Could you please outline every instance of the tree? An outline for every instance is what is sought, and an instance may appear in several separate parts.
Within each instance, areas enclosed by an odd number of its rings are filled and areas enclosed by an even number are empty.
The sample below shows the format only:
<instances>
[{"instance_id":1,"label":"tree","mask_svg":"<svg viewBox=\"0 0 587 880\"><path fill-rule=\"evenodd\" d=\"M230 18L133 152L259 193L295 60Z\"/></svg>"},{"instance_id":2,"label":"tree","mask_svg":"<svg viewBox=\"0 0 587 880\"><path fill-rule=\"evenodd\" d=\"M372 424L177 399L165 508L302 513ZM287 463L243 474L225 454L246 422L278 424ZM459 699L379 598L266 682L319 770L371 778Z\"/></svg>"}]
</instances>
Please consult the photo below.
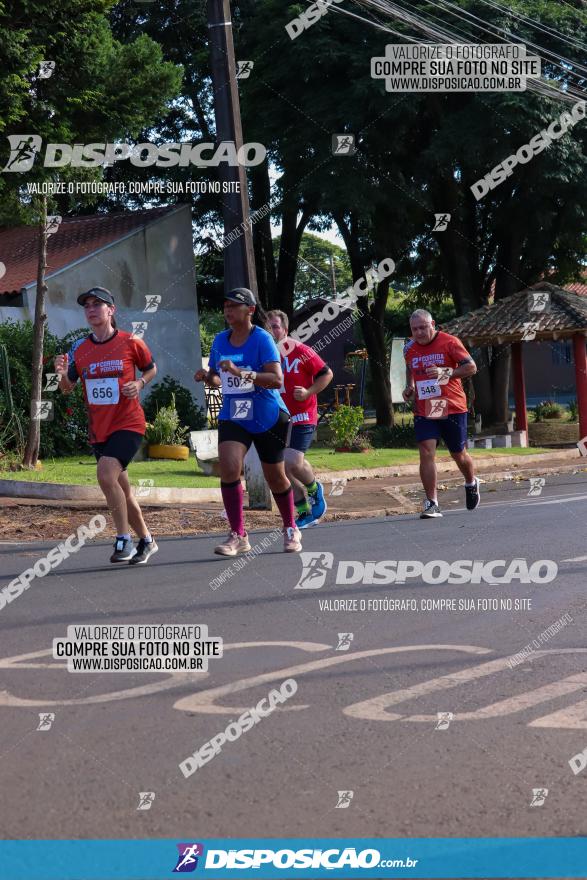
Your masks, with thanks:
<instances>
[{"instance_id":1,"label":"tree","mask_svg":"<svg viewBox=\"0 0 587 880\"><path fill-rule=\"evenodd\" d=\"M102 143L138 135L141 129L158 119L181 85L181 68L163 60L160 47L144 34L125 46L113 38L106 15L113 0L63 0L57 19L51 2L19 2L7 3L0 8L0 30L7 38L5 75L0 86L0 108L13 107L0 121L0 130L7 135L34 133L42 138L42 144ZM41 399L43 344L46 323L45 306L45 283L48 201L46 196L33 200L23 191L24 183L39 183L71 176L72 169L62 172L44 168L38 157L29 172L4 173L2 184L3 219L5 223L11 209L18 205L18 215L39 224L39 265L35 310L32 373L31 411L34 415ZM32 415L24 458L25 466L34 466L39 455L40 420ZM40 61L54 62L54 72L48 77L40 75Z\"/></svg>"}]
</instances>

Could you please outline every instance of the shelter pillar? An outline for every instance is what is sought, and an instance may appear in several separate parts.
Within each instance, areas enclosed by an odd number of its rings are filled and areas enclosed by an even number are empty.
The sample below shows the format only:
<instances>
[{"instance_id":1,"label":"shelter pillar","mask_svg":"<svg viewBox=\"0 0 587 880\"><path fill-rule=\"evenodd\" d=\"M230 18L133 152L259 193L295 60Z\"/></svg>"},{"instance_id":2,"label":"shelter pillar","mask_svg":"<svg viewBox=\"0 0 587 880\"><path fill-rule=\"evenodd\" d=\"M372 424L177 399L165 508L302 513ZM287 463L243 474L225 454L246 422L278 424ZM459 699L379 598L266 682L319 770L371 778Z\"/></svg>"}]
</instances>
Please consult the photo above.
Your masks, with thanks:
<instances>
[{"instance_id":1,"label":"shelter pillar","mask_svg":"<svg viewBox=\"0 0 587 880\"><path fill-rule=\"evenodd\" d=\"M517 430L528 432L528 420L526 406L526 398L525 381L523 363L522 346L522 342L515 342L511 344L513 372L514 392Z\"/></svg>"},{"instance_id":2,"label":"shelter pillar","mask_svg":"<svg viewBox=\"0 0 587 880\"><path fill-rule=\"evenodd\" d=\"M587 366L586 337L581 333L576 333L573 337L573 348L575 368L577 400L579 415L579 430L581 439L587 437Z\"/></svg>"}]
</instances>

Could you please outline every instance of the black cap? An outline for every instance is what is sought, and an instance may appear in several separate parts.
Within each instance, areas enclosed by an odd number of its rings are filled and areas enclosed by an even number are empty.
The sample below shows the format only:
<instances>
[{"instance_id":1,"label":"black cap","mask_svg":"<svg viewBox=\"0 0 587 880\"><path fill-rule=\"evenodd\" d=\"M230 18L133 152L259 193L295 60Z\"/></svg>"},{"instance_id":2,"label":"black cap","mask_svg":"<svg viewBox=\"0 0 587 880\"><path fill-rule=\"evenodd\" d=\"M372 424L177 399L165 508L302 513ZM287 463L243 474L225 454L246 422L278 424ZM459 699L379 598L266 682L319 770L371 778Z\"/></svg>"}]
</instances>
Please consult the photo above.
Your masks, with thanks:
<instances>
[{"instance_id":1,"label":"black cap","mask_svg":"<svg viewBox=\"0 0 587 880\"><path fill-rule=\"evenodd\" d=\"M83 305L87 297L92 296L110 305L115 305L113 295L106 289L102 287L94 287L79 295L77 299L78 304Z\"/></svg>"},{"instance_id":2,"label":"black cap","mask_svg":"<svg viewBox=\"0 0 587 880\"><path fill-rule=\"evenodd\" d=\"M257 302L255 296L251 290L242 287L240 288L236 288L224 295L224 300L229 300L239 304L250 306L256 306Z\"/></svg>"}]
</instances>

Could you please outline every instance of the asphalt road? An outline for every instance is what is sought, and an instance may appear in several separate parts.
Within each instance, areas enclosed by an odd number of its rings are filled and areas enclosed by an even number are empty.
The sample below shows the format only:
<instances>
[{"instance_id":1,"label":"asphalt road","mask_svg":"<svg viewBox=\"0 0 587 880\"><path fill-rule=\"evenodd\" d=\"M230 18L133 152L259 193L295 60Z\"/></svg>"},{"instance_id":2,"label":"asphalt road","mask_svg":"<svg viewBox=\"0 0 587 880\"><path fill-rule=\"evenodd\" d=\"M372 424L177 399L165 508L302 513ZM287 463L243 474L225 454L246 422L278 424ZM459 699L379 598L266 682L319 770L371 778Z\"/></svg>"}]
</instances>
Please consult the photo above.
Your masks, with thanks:
<instances>
[{"instance_id":1,"label":"asphalt road","mask_svg":"<svg viewBox=\"0 0 587 880\"><path fill-rule=\"evenodd\" d=\"M442 520L422 521L414 516L327 524L304 532L304 550L320 556L284 555L276 540L223 583L214 580L234 562L211 555L218 536L164 540L149 566L113 568L105 541L84 548L0 611L0 791L0 827L3 838L216 837L574 836L586 834L585 793L587 769L574 775L568 761L587 747L586 537L587 481L584 474L549 476L540 496L530 498L524 485L503 484L472 514L453 502ZM224 641L224 657L210 661L209 672L73 674L51 656L52 641L74 624L205 624ZM415 576L403 584L335 583L348 562L492 560L553 560L559 572L550 583L512 583L430 584ZM297 693L186 779L178 765L289 677L296 681ZM45 554L51 545L0 545L1 587ZM416 610L360 610L361 600L415 600ZM463 600L464 610L427 610L426 600ZM335 600L356 600L357 610L335 610ZM149 809L137 809L141 792L153 792ZM40 714L54 713L49 729L39 730ZM324 582L318 589L295 588L300 584ZM255 533L252 543L258 546L267 533ZM546 631L562 619L560 632Z\"/></svg>"}]
</instances>

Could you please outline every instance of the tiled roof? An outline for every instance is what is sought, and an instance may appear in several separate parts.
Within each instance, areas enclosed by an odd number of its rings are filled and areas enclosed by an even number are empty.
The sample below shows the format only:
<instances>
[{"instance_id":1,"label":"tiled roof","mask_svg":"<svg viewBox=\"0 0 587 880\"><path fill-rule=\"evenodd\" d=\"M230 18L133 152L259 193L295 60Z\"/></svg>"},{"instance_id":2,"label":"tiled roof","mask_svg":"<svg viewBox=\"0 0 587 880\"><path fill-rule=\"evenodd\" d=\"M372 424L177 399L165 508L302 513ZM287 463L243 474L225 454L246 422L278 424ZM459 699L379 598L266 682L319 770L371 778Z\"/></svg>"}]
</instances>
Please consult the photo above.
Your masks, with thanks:
<instances>
[{"instance_id":1,"label":"tiled roof","mask_svg":"<svg viewBox=\"0 0 587 880\"><path fill-rule=\"evenodd\" d=\"M129 233L152 222L174 208L162 207L133 213L99 214L63 219L57 231L48 237L46 277L72 263L123 237ZM34 225L0 229L0 257L6 268L6 273L0 280L0 294L18 292L27 285L36 281L38 258L38 229Z\"/></svg>"},{"instance_id":2,"label":"tiled roof","mask_svg":"<svg viewBox=\"0 0 587 880\"><path fill-rule=\"evenodd\" d=\"M575 293L582 296L587 296L587 283L575 282L567 285L566 284L564 289Z\"/></svg>"},{"instance_id":3,"label":"tiled roof","mask_svg":"<svg viewBox=\"0 0 587 880\"><path fill-rule=\"evenodd\" d=\"M522 340L526 331L524 324L532 323L536 340L568 337L579 331L587 334L587 298L573 292L559 288L546 282L541 282L525 290L459 317L443 326L442 329L472 344L483 344L513 342ZM542 291L550 294L550 310L540 312L530 311L528 302L529 294Z\"/></svg>"}]
</instances>

